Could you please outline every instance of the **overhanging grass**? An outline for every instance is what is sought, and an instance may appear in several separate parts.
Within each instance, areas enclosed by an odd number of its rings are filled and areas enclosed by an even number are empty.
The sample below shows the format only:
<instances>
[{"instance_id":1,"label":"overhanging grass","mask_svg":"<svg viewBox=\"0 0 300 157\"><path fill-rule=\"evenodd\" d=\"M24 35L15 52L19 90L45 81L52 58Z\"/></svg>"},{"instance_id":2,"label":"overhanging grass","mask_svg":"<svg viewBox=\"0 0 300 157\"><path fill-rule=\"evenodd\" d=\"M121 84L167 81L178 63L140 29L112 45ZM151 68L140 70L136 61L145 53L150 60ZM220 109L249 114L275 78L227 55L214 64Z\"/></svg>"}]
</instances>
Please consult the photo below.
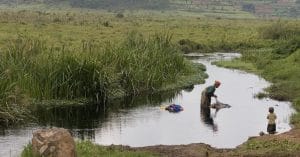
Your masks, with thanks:
<instances>
[{"instance_id":1,"label":"overhanging grass","mask_svg":"<svg viewBox=\"0 0 300 157\"><path fill-rule=\"evenodd\" d=\"M114 91L120 90L128 94L136 94L144 91L160 89L162 85L174 83L178 77L196 73L195 67L185 59L171 42L171 37L167 35L157 35L148 39L143 38L140 34L132 33L120 44L113 45L109 42L100 48L99 43L88 43L81 49L72 49L64 47L57 49L47 48L42 41L25 38L20 38L13 42L6 52L1 55L2 61L1 66L2 77L6 80L5 84L11 84L13 83L32 98L44 100L51 99L58 99L91 98L102 100L115 95Z\"/></svg>"},{"instance_id":2,"label":"overhanging grass","mask_svg":"<svg viewBox=\"0 0 300 157\"><path fill-rule=\"evenodd\" d=\"M201 83L204 79L204 67L200 68L188 61L171 41L171 35L165 34L157 34L147 38L136 32L132 32L120 43L116 43L108 42L103 44L98 42L83 42L81 49L63 46L61 47L47 47L44 40L19 36L16 40L12 40L9 46L0 56L1 61L0 66L0 77L4 81L0 82L1 93L6 93L14 89L18 89L18 97L15 98L15 104L22 105L27 105L31 103L33 99L37 101L57 99L55 100L64 100L86 99L90 101L103 103L112 98L128 95L136 95L145 92L154 92L182 87L196 83ZM11 95L3 96L3 103L9 106L13 105L4 100ZM5 120L6 114L0 112L1 118Z\"/></svg>"}]
</instances>

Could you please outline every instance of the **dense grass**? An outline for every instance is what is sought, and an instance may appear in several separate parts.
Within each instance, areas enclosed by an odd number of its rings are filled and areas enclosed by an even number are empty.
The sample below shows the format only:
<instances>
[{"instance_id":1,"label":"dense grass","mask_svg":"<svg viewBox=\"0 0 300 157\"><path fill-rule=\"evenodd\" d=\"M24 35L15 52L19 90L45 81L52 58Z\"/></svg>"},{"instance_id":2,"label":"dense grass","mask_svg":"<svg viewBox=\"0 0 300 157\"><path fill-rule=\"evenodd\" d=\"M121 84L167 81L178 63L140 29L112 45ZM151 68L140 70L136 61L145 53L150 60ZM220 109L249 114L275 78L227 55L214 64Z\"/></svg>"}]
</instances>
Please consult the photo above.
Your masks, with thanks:
<instances>
[{"instance_id":1,"label":"dense grass","mask_svg":"<svg viewBox=\"0 0 300 157\"><path fill-rule=\"evenodd\" d=\"M255 66L251 63L249 63L241 61L241 59L234 59L230 61L220 61L212 63L215 64L219 66L222 66L226 68L231 68L243 70L250 72L258 72L258 71Z\"/></svg>"},{"instance_id":2,"label":"dense grass","mask_svg":"<svg viewBox=\"0 0 300 157\"><path fill-rule=\"evenodd\" d=\"M188 14L177 11L153 12L141 11L123 12L124 18L118 18L118 13L98 11L81 12L77 11L25 11L27 10L13 11L3 11L0 17L0 24L1 28L0 35L0 43L4 44L8 38L15 38L17 32L24 34L28 34L39 38L41 36L47 40L47 44L56 46L59 45L65 45L80 46L82 41L91 41L122 40L126 35L129 30L136 30L146 36L152 35L162 30L167 30L173 33L173 43L183 39L187 39L202 46L200 50L207 52L219 50L234 50L240 48L257 48L264 47L269 43L259 38L258 29L262 26L270 24L270 21L257 20L253 19L243 19L237 20L218 18L207 18L200 14Z\"/></svg>"},{"instance_id":3,"label":"dense grass","mask_svg":"<svg viewBox=\"0 0 300 157\"><path fill-rule=\"evenodd\" d=\"M76 148L77 156L80 157L100 157L104 156L115 157L156 157L159 156L149 152L135 151L131 151L126 149L121 146L109 146L107 147L94 144L88 141L84 141L80 142L77 142L76 144ZM36 157L38 156L34 156L32 152L32 148L31 144L28 144L23 151L21 155L21 157Z\"/></svg>"},{"instance_id":4,"label":"dense grass","mask_svg":"<svg viewBox=\"0 0 300 157\"><path fill-rule=\"evenodd\" d=\"M1 79L5 81L0 82L2 94L8 91L6 90L18 89L16 101L22 101L26 99L48 100L52 99L71 100L79 98L89 99L98 102L106 102L107 99L124 95L135 95L144 92L154 92L159 90L164 86L171 84L175 84L177 80L183 76L187 76L195 74L200 71L184 58L177 48L171 42L171 36L167 34L158 34L148 38L143 37L140 33L132 32L119 44L110 42L105 43L91 42L83 42L80 49L65 46L57 47L50 47L46 45L46 42L38 39L19 36L16 40L12 40L8 47L0 56L1 61L0 65ZM2 98L8 106L12 104L5 100L9 96ZM14 102L19 105L23 105L26 103L20 102ZM201 80L201 76L197 78Z\"/></svg>"},{"instance_id":5,"label":"dense grass","mask_svg":"<svg viewBox=\"0 0 300 157\"><path fill-rule=\"evenodd\" d=\"M65 100L71 100L81 98L91 99L98 102L104 102L109 98L145 92L161 90L161 88L172 89L203 81L203 70L195 68L182 57L170 33L155 34L156 31L161 28L160 26L146 34L133 33L128 34L127 27L138 28L132 25L140 26L137 22L144 22L144 20L139 21L139 18L132 17L126 18L120 18L111 13L93 12L89 13L69 12L54 12L26 11L22 10L20 11L4 11L0 18L1 34L0 40L2 51L0 55L1 91L3 98L1 98L1 124L9 124L25 119L22 117L28 117L26 107L33 99L38 100L58 99ZM18 103L10 103L5 99L11 95L15 96ZM161 22L155 20L160 18L156 16L153 19L149 16L152 24L157 25ZM141 32L147 31L136 29ZM23 115L18 118L17 114ZM194 75L189 78L188 75ZM15 108L16 112L11 109ZM145 15L137 15L142 17Z\"/></svg>"}]
</instances>

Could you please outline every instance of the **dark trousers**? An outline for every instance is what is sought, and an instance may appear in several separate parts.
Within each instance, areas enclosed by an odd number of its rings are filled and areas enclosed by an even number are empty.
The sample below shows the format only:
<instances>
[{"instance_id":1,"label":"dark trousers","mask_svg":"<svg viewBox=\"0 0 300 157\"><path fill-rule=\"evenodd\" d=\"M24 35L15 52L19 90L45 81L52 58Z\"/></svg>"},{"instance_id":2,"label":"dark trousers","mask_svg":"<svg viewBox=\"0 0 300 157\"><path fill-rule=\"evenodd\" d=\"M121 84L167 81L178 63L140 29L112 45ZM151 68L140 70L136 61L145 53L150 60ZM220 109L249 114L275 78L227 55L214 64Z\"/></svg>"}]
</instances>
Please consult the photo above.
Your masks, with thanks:
<instances>
[{"instance_id":1,"label":"dark trousers","mask_svg":"<svg viewBox=\"0 0 300 157\"><path fill-rule=\"evenodd\" d=\"M276 124L268 124L267 128L267 132L270 134L275 134L276 130Z\"/></svg>"}]
</instances>

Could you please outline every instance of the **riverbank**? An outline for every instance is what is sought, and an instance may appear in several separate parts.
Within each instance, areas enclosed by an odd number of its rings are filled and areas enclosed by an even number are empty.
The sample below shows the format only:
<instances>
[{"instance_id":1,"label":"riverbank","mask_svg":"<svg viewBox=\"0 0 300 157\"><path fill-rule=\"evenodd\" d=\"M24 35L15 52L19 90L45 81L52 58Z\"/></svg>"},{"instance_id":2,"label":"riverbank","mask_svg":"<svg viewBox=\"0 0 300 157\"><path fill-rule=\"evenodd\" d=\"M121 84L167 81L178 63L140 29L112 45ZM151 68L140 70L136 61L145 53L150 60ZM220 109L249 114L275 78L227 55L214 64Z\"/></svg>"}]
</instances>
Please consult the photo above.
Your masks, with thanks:
<instances>
[{"instance_id":1,"label":"riverbank","mask_svg":"<svg viewBox=\"0 0 300 157\"><path fill-rule=\"evenodd\" d=\"M269 97L273 99L284 101L291 101L293 105L297 112L297 113L293 115L291 121L295 128L298 129L300 125L300 120L299 122L300 117L299 113L300 105L300 84L298 80L300 72L300 62L298 58L300 58L300 50L298 49L289 55L285 57L272 59L277 54L272 54L272 52L256 53L251 54L251 57L249 55L246 51L242 58L236 59L232 61L227 61L217 62L216 64L223 67L230 68L241 69L247 71L252 72L272 82L272 85L266 89L264 93L260 93L256 96L261 97ZM259 67L265 67L263 68L257 68ZM249 58L252 58L251 61ZM261 65L263 61L263 65Z\"/></svg>"},{"instance_id":2,"label":"riverbank","mask_svg":"<svg viewBox=\"0 0 300 157\"><path fill-rule=\"evenodd\" d=\"M167 145L152 146L140 148L131 148L128 150L137 151L135 150L142 151L148 151L157 153L161 156L166 156L187 157L185 156L194 157L209 156L213 157L220 156L224 157L241 156L252 156L271 157L275 157L279 156L286 157L298 156L300 152L300 129L294 129L289 132L274 136L272 135L267 135L259 137L249 138L249 140L243 144L234 149L216 149L206 144L199 144L179 145L165 146Z\"/></svg>"},{"instance_id":3,"label":"riverbank","mask_svg":"<svg viewBox=\"0 0 300 157\"><path fill-rule=\"evenodd\" d=\"M275 155L284 156L296 156L297 153L299 153L299 136L297 133L298 130L293 130L288 133L284 133L277 136L266 135L261 137L256 138L252 138L243 144L239 146L235 149L217 149L210 146L206 144L199 144L177 145L160 145L145 147L133 148L135 147L121 146L116 147L112 146L101 146L93 144L87 145L92 149L88 152L84 152L87 154L105 149L112 149L111 152L112 153L125 151L124 156L127 151L134 153L146 152L147 155L152 156L153 154L159 156L196 156L232 156L245 156L249 155L258 156L277 156ZM227 96L231 94L227 92ZM123 132L127 129L123 128ZM80 154L82 150L78 150ZM85 141L80 144L85 144ZM236 108L237 106L233 106Z\"/></svg>"},{"instance_id":4,"label":"riverbank","mask_svg":"<svg viewBox=\"0 0 300 157\"><path fill-rule=\"evenodd\" d=\"M136 156L151 157L164 157L168 156L185 157L197 157L208 156L215 157L220 156L224 157L241 156L273 157L295 157L299 155L300 151L300 129L294 129L289 132L274 136L275 135L267 135L259 137L249 138L249 140L243 144L234 149L217 149L210 146L206 144L199 143L184 145L162 145L143 147L133 147L116 145L108 146L103 146L91 143L86 141L78 142L76 144L77 155L80 157L87 157L91 156L98 157L102 156L121 157L132 157ZM23 150L21 157L33 157L30 144Z\"/></svg>"},{"instance_id":5,"label":"riverbank","mask_svg":"<svg viewBox=\"0 0 300 157\"><path fill-rule=\"evenodd\" d=\"M300 128L300 85L299 81L300 73L300 47L299 32L292 37L285 40L287 40L286 44L280 44L271 49L254 50L242 51L242 57L231 61L226 61L216 62L217 65L229 68L240 69L254 73L272 82L272 85L266 89L264 93L258 93L257 98L268 97L278 100L285 101L291 101L296 112L291 118L291 124L294 128L292 130L285 133L273 136L269 135L261 137L257 137L250 140L233 151L243 154L258 156L298 156L300 151L299 142ZM279 36L279 37L272 40L278 40L283 38ZM285 33L280 35L286 35Z\"/></svg>"},{"instance_id":6,"label":"riverbank","mask_svg":"<svg viewBox=\"0 0 300 157\"><path fill-rule=\"evenodd\" d=\"M266 53L258 55L254 53L250 56L243 56L240 58L229 61L224 61L216 62L217 65L229 68L239 69L254 73L267 79L273 82L272 86L266 89L265 97L266 95L274 99L284 100L288 100L292 101L297 113L293 115L291 122L294 128L288 132L276 135L267 135L254 137L250 137L246 142L234 149L216 149L206 144L173 145L171 146L162 145L136 148L128 148L128 150L135 151L148 151L151 153L157 153L161 156L174 156L183 157L188 156L192 157L205 156L261 156L284 156L288 157L293 156L298 156L300 152L300 133L298 116L299 118L299 100L299 96L295 93L300 93L298 86L299 84L294 80L300 77L294 77L300 72L299 67L299 50L296 50L286 57L279 59L273 59L270 57L272 52ZM269 60L268 65L259 65L266 68L257 68L258 65L246 59L247 58L256 57L251 61L255 61L259 62L260 58L263 61ZM283 81L291 85L283 86L277 90L269 90L274 88L273 86L278 87ZM282 95L282 90L284 90L286 96ZM283 71L288 71L288 75ZM274 71L273 73L269 71ZM283 75L287 77L282 77Z\"/></svg>"}]
</instances>

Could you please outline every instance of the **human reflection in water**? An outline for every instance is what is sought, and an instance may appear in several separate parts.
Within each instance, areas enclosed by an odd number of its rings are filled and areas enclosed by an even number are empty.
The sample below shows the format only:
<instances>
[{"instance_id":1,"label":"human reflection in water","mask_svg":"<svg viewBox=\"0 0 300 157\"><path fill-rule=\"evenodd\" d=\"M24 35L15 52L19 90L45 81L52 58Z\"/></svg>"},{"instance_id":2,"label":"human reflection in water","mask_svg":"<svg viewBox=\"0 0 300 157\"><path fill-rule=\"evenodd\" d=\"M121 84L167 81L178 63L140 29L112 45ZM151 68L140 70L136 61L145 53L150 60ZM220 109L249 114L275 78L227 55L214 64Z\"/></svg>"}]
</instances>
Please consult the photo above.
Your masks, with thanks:
<instances>
[{"instance_id":1,"label":"human reflection in water","mask_svg":"<svg viewBox=\"0 0 300 157\"><path fill-rule=\"evenodd\" d=\"M216 123L215 125L213 118L211 116L210 108L208 107L201 107L201 119L207 126L211 127L214 132L217 132L218 131L218 127Z\"/></svg>"}]
</instances>

